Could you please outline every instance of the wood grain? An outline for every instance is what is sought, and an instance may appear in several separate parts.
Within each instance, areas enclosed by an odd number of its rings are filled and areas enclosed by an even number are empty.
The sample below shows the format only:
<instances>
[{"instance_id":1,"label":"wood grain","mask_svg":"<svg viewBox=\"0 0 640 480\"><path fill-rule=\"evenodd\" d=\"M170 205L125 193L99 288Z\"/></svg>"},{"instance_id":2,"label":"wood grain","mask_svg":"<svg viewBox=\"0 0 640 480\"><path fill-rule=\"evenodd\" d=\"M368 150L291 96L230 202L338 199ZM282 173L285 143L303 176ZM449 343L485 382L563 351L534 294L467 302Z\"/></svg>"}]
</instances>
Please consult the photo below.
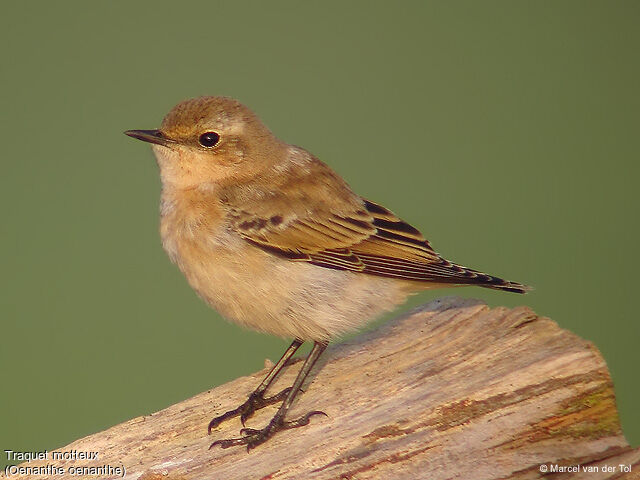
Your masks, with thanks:
<instances>
[{"instance_id":1,"label":"wood grain","mask_svg":"<svg viewBox=\"0 0 640 480\"><path fill-rule=\"evenodd\" d=\"M448 297L432 302L352 340L329 348L291 412L292 417L320 408L329 417L314 417L308 427L283 432L249 453L242 447L208 450L212 440L237 436L241 425L237 419L225 423L209 437L205 431L210 418L242 403L266 373L265 369L203 393L151 415L136 418L56 450L99 451L99 461L41 461L22 464L31 467L48 464L60 467L100 465L125 466L127 479L152 480L232 479L359 479L531 479L538 478L571 479L640 478L640 449L630 448L620 429L612 383L603 359L595 347L525 307L491 309L479 301ZM274 392L291 384L301 363L290 365L274 387ZM248 426L262 427L276 410L269 407L248 421ZM77 476L66 474L55 478L118 478L114 475ZM581 466L579 472L563 472L561 467ZM13 476L9 478L52 478L47 475ZM628 465L632 472L622 472L619 464ZM604 472L604 465L616 467L614 472Z\"/></svg>"}]
</instances>

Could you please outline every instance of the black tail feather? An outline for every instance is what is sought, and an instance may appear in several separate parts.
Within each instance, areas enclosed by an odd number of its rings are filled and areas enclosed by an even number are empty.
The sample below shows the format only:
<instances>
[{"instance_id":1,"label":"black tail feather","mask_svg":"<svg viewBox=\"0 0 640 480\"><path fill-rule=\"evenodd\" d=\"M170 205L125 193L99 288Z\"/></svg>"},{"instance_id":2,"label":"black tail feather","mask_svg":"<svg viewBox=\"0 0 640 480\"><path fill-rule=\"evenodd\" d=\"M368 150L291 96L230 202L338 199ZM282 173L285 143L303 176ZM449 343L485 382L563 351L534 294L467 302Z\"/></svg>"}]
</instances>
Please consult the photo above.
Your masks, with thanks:
<instances>
[{"instance_id":1,"label":"black tail feather","mask_svg":"<svg viewBox=\"0 0 640 480\"><path fill-rule=\"evenodd\" d=\"M452 267L463 271L466 278L458 280L460 285L475 285L487 288L515 293L524 294L532 290L532 287L522 284L505 280L499 277L493 276L458 265L452 263Z\"/></svg>"}]
</instances>

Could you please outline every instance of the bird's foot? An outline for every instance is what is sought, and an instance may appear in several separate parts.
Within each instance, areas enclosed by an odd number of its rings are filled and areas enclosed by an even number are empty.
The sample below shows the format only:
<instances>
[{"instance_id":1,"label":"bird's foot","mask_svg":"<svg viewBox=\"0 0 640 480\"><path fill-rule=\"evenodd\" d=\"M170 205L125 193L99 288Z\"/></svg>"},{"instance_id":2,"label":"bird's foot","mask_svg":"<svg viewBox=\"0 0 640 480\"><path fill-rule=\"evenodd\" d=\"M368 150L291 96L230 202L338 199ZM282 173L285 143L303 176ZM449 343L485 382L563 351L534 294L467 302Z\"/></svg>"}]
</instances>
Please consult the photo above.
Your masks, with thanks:
<instances>
[{"instance_id":1,"label":"bird's foot","mask_svg":"<svg viewBox=\"0 0 640 480\"><path fill-rule=\"evenodd\" d=\"M240 430L241 437L237 438L220 440L215 441L210 445L210 449L216 446L220 446L225 449L233 446L242 445L246 445L248 451L263 443L277 432L307 425L313 415L323 415L327 416L323 411L313 411L295 420L287 421L283 419L284 415L277 413L265 428L261 429L244 428Z\"/></svg>"},{"instance_id":2,"label":"bird's foot","mask_svg":"<svg viewBox=\"0 0 640 480\"><path fill-rule=\"evenodd\" d=\"M251 417L256 411L270 405L284 400L291 389L287 388L272 397L264 397L263 392L254 391L242 405L219 416L212 419L208 426L208 433L210 434L212 430L228 419L240 416L243 427L247 419Z\"/></svg>"}]
</instances>

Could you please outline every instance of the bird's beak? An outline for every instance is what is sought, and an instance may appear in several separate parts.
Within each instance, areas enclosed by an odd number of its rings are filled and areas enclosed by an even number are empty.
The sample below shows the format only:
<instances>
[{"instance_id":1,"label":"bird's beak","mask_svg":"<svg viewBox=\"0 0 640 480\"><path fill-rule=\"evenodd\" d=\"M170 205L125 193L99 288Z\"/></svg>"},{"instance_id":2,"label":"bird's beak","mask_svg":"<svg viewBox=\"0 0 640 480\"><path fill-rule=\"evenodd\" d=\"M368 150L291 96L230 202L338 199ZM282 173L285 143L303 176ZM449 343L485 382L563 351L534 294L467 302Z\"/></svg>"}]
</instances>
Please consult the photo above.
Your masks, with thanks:
<instances>
[{"instance_id":1,"label":"bird's beak","mask_svg":"<svg viewBox=\"0 0 640 480\"><path fill-rule=\"evenodd\" d=\"M143 141L164 146L168 146L176 142L164 136L160 130L128 130L123 133L129 136Z\"/></svg>"}]
</instances>

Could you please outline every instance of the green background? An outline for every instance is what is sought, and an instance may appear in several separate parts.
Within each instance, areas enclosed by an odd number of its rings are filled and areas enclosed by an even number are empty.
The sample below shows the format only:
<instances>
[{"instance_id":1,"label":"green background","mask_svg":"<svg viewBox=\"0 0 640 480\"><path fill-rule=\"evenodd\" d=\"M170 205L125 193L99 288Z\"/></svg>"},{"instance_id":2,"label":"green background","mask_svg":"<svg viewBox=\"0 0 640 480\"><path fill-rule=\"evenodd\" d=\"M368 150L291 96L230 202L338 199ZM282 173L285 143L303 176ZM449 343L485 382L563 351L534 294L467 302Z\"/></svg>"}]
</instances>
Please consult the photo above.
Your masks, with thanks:
<instances>
[{"instance_id":1,"label":"green background","mask_svg":"<svg viewBox=\"0 0 640 480\"><path fill-rule=\"evenodd\" d=\"M420 228L438 251L457 262L535 286L536 291L525 297L470 287L452 293L482 298L492 305L527 305L597 345L612 371L624 432L633 445L640 443L638 324L635 300L639 263L638 200L640 2L500 2L46 2L5 3L0 21L1 79L1 234L0 361L4 375L0 400L0 449L31 450L57 447L130 418L149 413L262 367L264 358L277 359L288 341L248 332L226 322L199 300L162 251L158 234L159 177L150 148L121 134L124 129L156 127L175 102L194 96L217 93L236 97L256 111L279 137L310 150L342 174L357 192L391 209ZM413 299L413 305L453 292L433 291Z\"/></svg>"}]
</instances>

